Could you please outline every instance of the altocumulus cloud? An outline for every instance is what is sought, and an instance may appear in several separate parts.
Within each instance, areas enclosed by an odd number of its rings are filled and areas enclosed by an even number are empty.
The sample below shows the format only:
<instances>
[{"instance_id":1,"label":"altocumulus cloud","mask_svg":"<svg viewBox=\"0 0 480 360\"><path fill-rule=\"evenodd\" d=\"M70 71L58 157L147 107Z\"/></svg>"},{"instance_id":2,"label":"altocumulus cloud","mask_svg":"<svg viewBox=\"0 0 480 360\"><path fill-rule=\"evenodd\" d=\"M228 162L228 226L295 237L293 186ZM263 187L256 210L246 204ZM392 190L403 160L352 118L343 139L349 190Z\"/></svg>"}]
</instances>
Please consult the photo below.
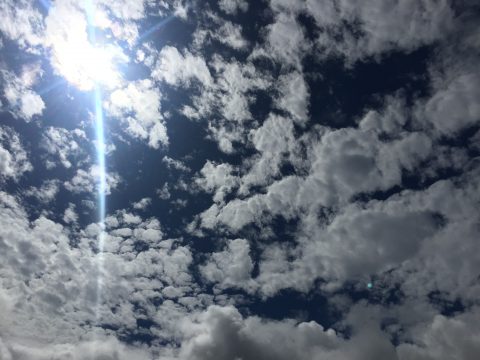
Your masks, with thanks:
<instances>
[{"instance_id":1,"label":"altocumulus cloud","mask_svg":"<svg viewBox=\"0 0 480 360\"><path fill-rule=\"evenodd\" d=\"M478 4L471 0L371 0L271 0L267 1L213 0L201 2L128 0L56 1L4 0L0 7L0 360L58 359L261 360L313 359L474 360L480 353L480 250L479 246L480 168L480 41ZM97 138L100 115L104 115L104 143ZM107 204L105 217L98 215L102 196Z\"/></svg>"}]
</instances>

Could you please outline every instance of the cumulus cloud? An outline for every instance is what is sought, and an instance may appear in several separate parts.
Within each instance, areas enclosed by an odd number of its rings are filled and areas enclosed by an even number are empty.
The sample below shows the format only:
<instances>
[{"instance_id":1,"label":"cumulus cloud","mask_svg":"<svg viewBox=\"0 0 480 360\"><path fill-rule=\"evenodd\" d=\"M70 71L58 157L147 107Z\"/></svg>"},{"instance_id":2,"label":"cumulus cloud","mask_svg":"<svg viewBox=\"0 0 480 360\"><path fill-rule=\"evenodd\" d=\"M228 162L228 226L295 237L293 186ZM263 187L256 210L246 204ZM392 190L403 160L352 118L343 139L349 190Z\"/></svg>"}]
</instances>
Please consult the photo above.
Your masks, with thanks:
<instances>
[{"instance_id":1,"label":"cumulus cloud","mask_svg":"<svg viewBox=\"0 0 480 360\"><path fill-rule=\"evenodd\" d=\"M162 80L171 85L189 84L194 79L204 86L209 86L212 82L212 77L204 59L200 56L196 56L192 54L187 50L184 56L177 48L170 46L165 46L160 52L155 67L152 72L152 75L155 79Z\"/></svg>"},{"instance_id":2,"label":"cumulus cloud","mask_svg":"<svg viewBox=\"0 0 480 360\"><path fill-rule=\"evenodd\" d=\"M419 109L419 115L420 119L429 122L440 134L448 137L456 135L461 130L478 123L480 116L480 107L477 100L480 95L480 73L467 73L460 74L445 84L427 101L422 110Z\"/></svg>"},{"instance_id":3,"label":"cumulus cloud","mask_svg":"<svg viewBox=\"0 0 480 360\"><path fill-rule=\"evenodd\" d=\"M239 179L233 174L234 170L232 166L228 164L217 164L207 161L201 170L199 175L195 180L196 184L205 191L210 192L214 192L213 200L216 202L223 202L226 195L236 187Z\"/></svg>"},{"instance_id":4,"label":"cumulus cloud","mask_svg":"<svg viewBox=\"0 0 480 360\"><path fill-rule=\"evenodd\" d=\"M38 199L41 203L47 203L54 200L59 190L60 185L60 181L56 179L52 180L47 180L42 183L42 185L36 188L34 187L29 188L25 193L26 196L34 197Z\"/></svg>"},{"instance_id":5,"label":"cumulus cloud","mask_svg":"<svg viewBox=\"0 0 480 360\"><path fill-rule=\"evenodd\" d=\"M86 8L73 0L52 1L48 10L35 8L48 2L6 1L0 4L0 48L5 55L1 102L7 124L0 128L0 310L0 358L11 359L313 359L394 359L398 360L473 359L479 351L477 301L480 295L478 280L479 131L478 20L475 1L421 0L360 2L351 0L272 0L255 4L240 0L223 0L205 5L178 1L96 1L93 5L98 44L89 42ZM107 132L112 131L107 172L108 213L103 224L92 219L99 169L92 161L95 148L89 137L93 121L83 101L96 82L102 85ZM57 93L36 91L39 81L50 82L59 75L70 83ZM150 146L127 156L138 161L120 165L134 138ZM148 192L148 184L156 184L160 207ZM77 105L67 114L63 99L75 100ZM161 169L143 172L138 164L159 165ZM86 60L95 60L95 75L87 67ZM173 140L171 155L161 153ZM35 167L34 180L24 176ZM325 299L317 313L317 298Z\"/></svg>"},{"instance_id":6,"label":"cumulus cloud","mask_svg":"<svg viewBox=\"0 0 480 360\"><path fill-rule=\"evenodd\" d=\"M89 341L84 341L77 343L58 344L47 346L39 346L35 344L23 343L14 343L6 345L3 351L2 358L6 360L13 359L37 359L42 360L67 358L77 360L120 360L124 359L141 360L145 360L150 358L150 353L146 350L134 348L121 343L116 338L109 336L104 336L103 338Z\"/></svg>"},{"instance_id":7,"label":"cumulus cloud","mask_svg":"<svg viewBox=\"0 0 480 360\"><path fill-rule=\"evenodd\" d=\"M133 203L133 208L139 210L145 210L151 203L152 200L153 199L145 197L147 198L143 198L137 202Z\"/></svg>"},{"instance_id":8,"label":"cumulus cloud","mask_svg":"<svg viewBox=\"0 0 480 360\"><path fill-rule=\"evenodd\" d=\"M106 109L111 116L119 118L127 127L125 131L134 138L138 138L147 141L150 147L157 149L162 145L168 145L168 137L166 128L160 110L160 105L161 95L158 89L154 85L151 80L146 79L134 82L130 82L125 88L118 89L112 92L106 105Z\"/></svg>"},{"instance_id":9,"label":"cumulus cloud","mask_svg":"<svg viewBox=\"0 0 480 360\"><path fill-rule=\"evenodd\" d=\"M267 26L266 41L266 46L263 48L258 48L252 53L251 57L269 57L274 61L279 62L287 67L293 67L298 69L302 68L301 62L303 57L311 46L310 42L305 36L303 29L292 14L287 14L282 12L277 14L274 23Z\"/></svg>"},{"instance_id":10,"label":"cumulus cloud","mask_svg":"<svg viewBox=\"0 0 480 360\"><path fill-rule=\"evenodd\" d=\"M227 21L219 17L212 13L208 13L207 19L205 22L206 29L201 28L196 30L194 43L196 48L200 48L211 39L219 42L236 50L245 50L249 44L242 35L242 29L241 25L230 22L232 21Z\"/></svg>"},{"instance_id":11,"label":"cumulus cloud","mask_svg":"<svg viewBox=\"0 0 480 360\"><path fill-rule=\"evenodd\" d=\"M279 80L280 85L279 89L280 95L276 101L278 107L290 113L298 124L302 124L308 121L308 112L309 92L308 87L302 74L298 72L293 72L283 76Z\"/></svg>"},{"instance_id":12,"label":"cumulus cloud","mask_svg":"<svg viewBox=\"0 0 480 360\"><path fill-rule=\"evenodd\" d=\"M82 169L78 169L72 179L68 181L64 182L65 188L70 191L76 193L88 192L89 193L94 193L99 185L98 182L100 170L98 166L94 165L87 170ZM105 192L107 195L111 193L111 190L116 188L119 184L121 180L120 176L114 172L106 172L106 185Z\"/></svg>"},{"instance_id":13,"label":"cumulus cloud","mask_svg":"<svg viewBox=\"0 0 480 360\"><path fill-rule=\"evenodd\" d=\"M0 127L0 180L12 179L16 181L26 172L33 170L33 166L29 160L27 152L23 147L20 141L19 135L12 129L8 127Z\"/></svg>"},{"instance_id":14,"label":"cumulus cloud","mask_svg":"<svg viewBox=\"0 0 480 360\"><path fill-rule=\"evenodd\" d=\"M338 53L345 56L349 62L371 56L379 56L386 52L398 49L406 51L410 51L446 37L451 29L453 18L453 11L448 0L439 1L431 0L397 2L391 1L387 3L380 1L374 1L364 5L354 1L341 1L338 5L333 1L307 1L305 10L313 16L318 27L322 30L318 38L317 43L323 52ZM344 23L350 23L353 29L344 26Z\"/></svg>"},{"instance_id":15,"label":"cumulus cloud","mask_svg":"<svg viewBox=\"0 0 480 360\"><path fill-rule=\"evenodd\" d=\"M241 287L248 291L256 285L250 280L253 267L253 262L249 255L250 249L248 242L244 239L236 239L228 242L225 250L211 254L205 265L201 265L200 272L208 282L215 283L215 286L221 289L232 287Z\"/></svg>"},{"instance_id":16,"label":"cumulus cloud","mask_svg":"<svg viewBox=\"0 0 480 360\"><path fill-rule=\"evenodd\" d=\"M219 2L219 6L225 13L229 14L233 14L233 15L241 11L242 12L246 12L248 9L248 3L244 0L220 0Z\"/></svg>"},{"instance_id":17,"label":"cumulus cloud","mask_svg":"<svg viewBox=\"0 0 480 360\"><path fill-rule=\"evenodd\" d=\"M165 156L162 158L162 162L166 164L166 166L170 169L174 169L185 172L189 172L190 170L182 161L173 159L167 156Z\"/></svg>"},{"instance_id":18,"label":"cumulus cloud","mask_svg":"<svg viewBox=\"0 0 480 360\"><path fill-rule=\"evenodd\" d=\"M45 108L45 104L39 94L32 90L32 87L35 83L42 72L40 67L37 65L24 66L22 73L19 77L13 73L5 70L1 72L5 84L3 90L3 94L7 100L10 106L10 112L16 117L29 121L42 114Z\"/></svg>"},{"instance_id":19,"label":"cumulus cloud","mask_svg":"<svg viewBox=\"0 0 480 360\"><path fill-rule=\"evenodd\" d=\"M402 171L406 170L411 171L431 154L431 142L424 136L415 133L403 135L403 139L394 140L387 145L381 141L375 132L344 128L339 130L320 130L321 141L307 140L309 171L308 176L302 177L293 175L284 177L268 185L267 194L256 194L245 200L235 199L220 209L214 206L202 215L206 227L218 223L223 223L234 229L238 229L253 221L261 218L265 212L275 215L281 215L285 218L293 218L303 211L309 209L335 206L349 201L354 195L388 189L402 183ZM260 184L278 172L282 152L295 154L294 149L295 145L292 122L286 119L272 117L259 129L253 132L253 140L257 148L265 154L255 162L251 172L247 173L242 179L246 183ZM315 198L310 197L312 193L316 194ZM300 160L300 166L304 166Z\"/></svg>"},{"instance_id":20,"label":"cumulus cloud","mask_svg":"<svg viewBox=\"0 0 480 360\"><path fill-rule=\"evenodd\" d=\"M23 0L21 1L4 1L0 6L0 13L3 20L0 26L0 31L10 39L17 41L21 47L34 52L34 47L41 44L43 40L43 19L39 10L32 6L32 4L28 1Z\"/></svg>"},{"instance_id":21,"label":"cumulus cloud","mask_svg":"<svg viewBox=\"0 0 480 360\"><path fill-rule=\"evenodd\" d=\"M162 297L161 289L168 287L178 289L176 298L192 291L192 281L188 269L193 259L189 248L175 245L173 241L163 240L159 221L153 218L141 219L139 223L134 224L121 213L110 215L118 221L114 228L103 234L104 252L100 254L94 250L103 230L96 224L92 224L76 233L77 241L75 246L70 242L68 229L42 216L33 221L29 220L25 210L16 197L0 192L0 239L1 256L4 267L1 275L2 291L0 298L2 306L1 321L2 342L0 348L4 356L28 358L38 357L47 359L60 354L67 355L74 352L80 358L118 358L120 352L127 358L151 358L148 349L132 348L121 343L101 327L95 328L96 318L100 317L103 323L129 331L136 330L136 319L143 317L131 306L134 302L154 313L152 302L155 298ZM138 241L145 242L149 246L138 249ZM103 339L97 347L92 347L98 339ZM129 228L131 232L119 231L122 227ZM159 278L155 281L145 281L146 278ZM4 281L10 281L7 288ZM99 288L98 282L104 285ZM75 351L85 349L80 353Z\"/></svg>"},{"instance_id":22,"label":"cumulus cloud","mask_svg":"<svg viewBox=\"0 0 480 360\"><path fill-rule=\"evenodd\" d=\"M64 128L48 127L42 136L41 147L46 151L45 164L47 168L51 168L56 167L58 162L66 168L72 167L72 161L78 161L78 163L82 163L85 159L86 155L82 145L85 145L86 135L83 130L77 129L70 131Z\"/></svg>"}]
</instances>

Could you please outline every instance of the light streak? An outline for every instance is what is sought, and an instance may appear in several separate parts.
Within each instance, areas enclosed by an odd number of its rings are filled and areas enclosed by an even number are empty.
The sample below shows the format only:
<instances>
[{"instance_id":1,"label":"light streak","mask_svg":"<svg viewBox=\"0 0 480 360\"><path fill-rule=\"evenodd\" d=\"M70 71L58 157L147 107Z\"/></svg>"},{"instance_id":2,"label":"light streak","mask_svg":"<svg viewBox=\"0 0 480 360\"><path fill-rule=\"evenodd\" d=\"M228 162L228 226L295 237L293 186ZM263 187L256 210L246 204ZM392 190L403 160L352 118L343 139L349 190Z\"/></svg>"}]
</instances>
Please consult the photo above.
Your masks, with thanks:
<instances>
[{"instance_id":1,"label":"light streak","mask_svg":"<svg viewBox=\"0 0 480 360\"><path fill-rule=\"evenodd\" d=\"M174 17L174 15L171 15L161 20L149 29L139 36L137 40L137 44L141 43L142 42L149 36L156 31L170 22Z\"/></svg>"},{"instance_id":2,"label":"light streak","mask_svg":"<svg viewBox=\"0 0 480 360\"><path fill-rule=\"evenodd\" d=\"M100 321L100 313L102 289L103 285L102 277L102 273L104 269L104 259L103 255L105 231L106 201L106 169L105 148L104 117L102 105L102 92L99 83L95 81L94 90L95 128L96 138L97 164L99 169L97 182L98 220L100 227L100 233L98 236L98 251L97 258L98 262L97 291L96 295L97 299L95 312L96 316L96 324L99 325ZM89 40L91 44L96 44L96 39L94 17L94 8L92 0L86 0L85 6L87 17Z\"/></svg>"}]
</instances>

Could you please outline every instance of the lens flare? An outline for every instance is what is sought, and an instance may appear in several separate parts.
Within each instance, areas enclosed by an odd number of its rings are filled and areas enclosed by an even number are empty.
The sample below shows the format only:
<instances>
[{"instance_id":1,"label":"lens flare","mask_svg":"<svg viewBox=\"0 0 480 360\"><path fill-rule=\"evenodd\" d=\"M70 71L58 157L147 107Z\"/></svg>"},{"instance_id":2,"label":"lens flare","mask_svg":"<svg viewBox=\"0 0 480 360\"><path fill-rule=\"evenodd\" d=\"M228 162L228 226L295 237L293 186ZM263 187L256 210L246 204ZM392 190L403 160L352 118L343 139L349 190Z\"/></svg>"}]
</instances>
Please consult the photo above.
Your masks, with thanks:
<instances>
[{"instance_id":1,"label":"lens flare","mask_svg":"<svg viewBox=\"0 0 480 360\"><path fill-rule=\"evenodd\" d=\"M92 70L90 73L92 81L94 81L94 97L95 119L96 145L98 169L97 189L98 203L98 221L100 225L100 232L98 236L98 251L97 258L98 262L97 289L96 319L97 325L100 323L100 313L102 289L103 285L102 280L102 273L104 270L104 257L103 253L105 233L106 199L106 169L105 148L104 117L102 105L102 91L101 86L103 77L96 78L97 72L102 70L103 65L98 69ZM86 6L89 40L91 44L95 44L96 40L94 17L94 8L91 0L86 0ZM82 69L93 69L96 59L90 58L87 65ZM93 56L93 52L88 55Z\"/></svg>"}]
</instances>

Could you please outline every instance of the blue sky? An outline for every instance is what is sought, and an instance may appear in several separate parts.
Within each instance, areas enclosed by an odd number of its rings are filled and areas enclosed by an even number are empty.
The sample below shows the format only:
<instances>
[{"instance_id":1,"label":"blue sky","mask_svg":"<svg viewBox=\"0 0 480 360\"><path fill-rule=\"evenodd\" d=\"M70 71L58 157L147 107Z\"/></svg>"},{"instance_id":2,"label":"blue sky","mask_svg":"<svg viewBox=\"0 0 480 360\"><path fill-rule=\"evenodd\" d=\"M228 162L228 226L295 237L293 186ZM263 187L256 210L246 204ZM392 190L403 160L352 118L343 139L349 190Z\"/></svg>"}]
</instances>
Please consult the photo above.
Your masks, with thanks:
<instances>
[{"instance_id":1,"label":"blue sky","mask_svg":"<svg viewBox=\"0 0 480 360\"><path fill-rule=\"evenodd\" d=\"M21 1L5 0L0 5L0 310L0 359L158 359L162 360L379 359L405 360L474 359L480 351L479 264L479 171L480 135L479 8L475 1L423 0L271 0L153 1L149 0Z\"/></svg>"}]
</instances>

